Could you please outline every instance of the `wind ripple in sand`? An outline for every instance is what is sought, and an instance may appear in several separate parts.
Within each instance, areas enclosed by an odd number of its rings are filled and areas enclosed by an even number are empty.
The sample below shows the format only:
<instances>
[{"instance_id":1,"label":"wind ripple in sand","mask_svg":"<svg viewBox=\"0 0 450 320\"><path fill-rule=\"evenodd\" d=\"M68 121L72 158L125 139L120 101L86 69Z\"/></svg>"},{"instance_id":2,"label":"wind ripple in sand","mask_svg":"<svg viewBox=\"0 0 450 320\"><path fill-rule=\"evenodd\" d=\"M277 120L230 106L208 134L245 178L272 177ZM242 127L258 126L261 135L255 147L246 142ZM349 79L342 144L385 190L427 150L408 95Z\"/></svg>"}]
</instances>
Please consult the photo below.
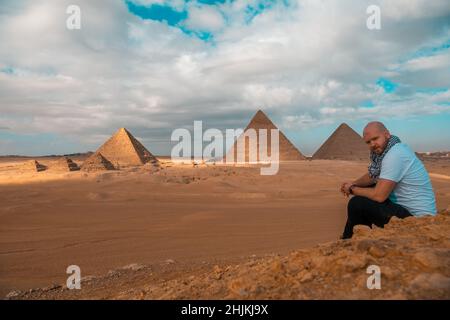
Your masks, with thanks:
<instances>
[{"instance_id":1,"label":"wind ripple in sand","mask_svg":"<svg viewBox=\"0 0 450 320\"><path fill-rule=\"evenodd\" d=\"M14 254L30 252L35 251L37 250L31 248L27 248L27 249L14 250L12 251L0 252L0 255Z\"/></svg>"}]
</instances>

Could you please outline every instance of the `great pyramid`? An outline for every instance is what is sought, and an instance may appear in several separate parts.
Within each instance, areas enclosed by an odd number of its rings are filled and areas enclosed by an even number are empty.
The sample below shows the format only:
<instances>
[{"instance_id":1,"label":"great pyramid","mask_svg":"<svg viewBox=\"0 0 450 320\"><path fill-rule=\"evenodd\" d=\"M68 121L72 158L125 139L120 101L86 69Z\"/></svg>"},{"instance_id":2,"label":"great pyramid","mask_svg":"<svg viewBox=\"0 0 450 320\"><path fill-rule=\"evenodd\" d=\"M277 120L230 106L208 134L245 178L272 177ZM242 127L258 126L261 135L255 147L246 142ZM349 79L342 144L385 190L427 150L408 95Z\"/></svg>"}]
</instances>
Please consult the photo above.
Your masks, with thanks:
<instances>
[{"instance_id":1,"label":"great pyramid","mask_svg":"<svg viewBox=\"0 0 450 320\"><path fill-rule=\"evenodd\" d=\"M39 172L47 169L47 166L40 164L38 161L34 160L31 160L27 161L22 164L22 168L26 170L30 170Z\"/></svg>"},{"instance_id":2,"label":"great pyramid","mask_svg":"<svg viewBox=\"0 0 450 320\"><path fill-rule=\"evenodd\" d=\"M139 166L149 162L157 166L159 162L131 133L124 128L121 128L95 152L99 153L117 169L124 168L122 167Z\"/></svg>"},{"instance_id":3,"label":"great pyramid","mask_svg":"<svg viewBox=\"0 0 450 320\"><path fill-rule=\"evenodd\" d=\"M81 170L86 171L96 171L109 170L113 170L115 169L111 162L104 158L101 153L96 152L84 161L81 167Z\"/></svg>"},{"instance_id":4,"label":"great pyramid","mask_svg":"<svg viewBox=\"0 0 450 320\"><path fill-rule=\"evenodd\" d=\"M369 156L369 149L360 135L345 123L342 123L331 135L314 154L312 158L315 159L328 159L351 160L367 160Z\"/></svg>"},{"instance_id":5,"label":"great pyramid","mask_svg":"<svg viewBox=\"0 0 450 320\"><path fill-rule=\"evenodd\" d=\"M70 158L63 156L54 163L50 168L51 169L63 171L73 171L80 170L79 166L74 162Z\"/></svg>"},{"instance_id":6,"label":"great pyramid","mask_svg":"<svg viewBox=\"0 0 450 320\"><path fill-rule=\"evenodd\" d=\"M262 110L258 110L249 123L245 129L243 134L236 140L232 148L227 153L233 155L234 162L238 161L237 148L238 141L246 138L244 133L249 129L255 129L257 136L257 161L260 161L259 152L260 143L259 138L259 129L267 129L267 153L271 155L271 150L270 129L278 129ZM279 133L279 160L282 161L303 160L307 158L298 150L280 130ZM246 142L244 151L245 153L245 162L249 162L249 146Z\"/></svg>"}]
</instances>

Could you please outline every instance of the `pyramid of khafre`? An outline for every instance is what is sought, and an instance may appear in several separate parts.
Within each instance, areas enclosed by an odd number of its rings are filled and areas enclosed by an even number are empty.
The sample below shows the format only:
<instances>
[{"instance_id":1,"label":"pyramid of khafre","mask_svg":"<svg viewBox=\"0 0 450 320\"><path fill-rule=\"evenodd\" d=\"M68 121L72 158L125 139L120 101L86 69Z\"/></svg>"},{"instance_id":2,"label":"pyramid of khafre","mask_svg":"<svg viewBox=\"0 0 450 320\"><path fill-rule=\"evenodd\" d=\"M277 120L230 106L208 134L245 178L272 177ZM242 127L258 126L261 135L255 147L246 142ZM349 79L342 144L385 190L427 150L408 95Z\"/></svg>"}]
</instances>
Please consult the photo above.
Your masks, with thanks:
<instances>
[{"instance_id":1,"label":"pyramid of khafre","mask_svg":"<svg viewBox=\"0 0 450 320\"><path fill-rule=\"evenodd\" d=\"M105 158L117 169L122 167L137 166L150 162L156 165L158 164L158 160L129 132L125 128L121 128L95 152L100 153Z\"/></svg>"},{"instance_id":2,"label":"pyramid of khafre","mask_svg":"<svg viewBox=\"0 0 450 320\"><path fill-rule=\"evenodd\" d=\"M312 158L315 159L328 159L351 160L366 160L369 156L369 149L360 135L345 123L342 123L322 145L315 153Z\"/></svg>"},{"instance_id":3,"label":"pyramid of khafre","mask_svg":"<svg viewBox=\"0 0 450 320\"><path fill-rule=\"evenodd\" d=\"M51 169L53 169L65 171L75 171L80 169L76 163L71 159L65 156L64 156L59 159L56 162L52 167L51 165Z\"/></svg>"},{"instance_id":4,"label":"pyramid of khafre","mask_svg":"<svg viewBox=\"0 0 450 320\"><path fill-rule=\"evenodd\" d=\"M238 161L238 153L236 149L239 141L246 138L245 148L242 152L245 152L245 162L249 162L249 142L245 134L248 129L254 129L257 137L256 149L258 162L260 161L259 152L260 145L259 136L259 129L267 129L267 153L271 155L271 129L278 129L268 117L265 113L260 110L259 109L245 129L243 134L236 140L232 148L228 152L229 156L236 162ZM279 133L279 161L303 160L307 158L298 150L280 130Z\"/></svg>"},{"instance_id":5,"label":"pyramid of khafre","mask_svg":"<svg viewBox=\"0 0 450 320\"><path fill-rule=\"evenodd\" d=\"M83 163L81 167L81 170L86 171L96 171L109 170L113 170L115 169L111 162L106 159L101 153L96 152L86 159Z\"/></svg>"}]
</instances>

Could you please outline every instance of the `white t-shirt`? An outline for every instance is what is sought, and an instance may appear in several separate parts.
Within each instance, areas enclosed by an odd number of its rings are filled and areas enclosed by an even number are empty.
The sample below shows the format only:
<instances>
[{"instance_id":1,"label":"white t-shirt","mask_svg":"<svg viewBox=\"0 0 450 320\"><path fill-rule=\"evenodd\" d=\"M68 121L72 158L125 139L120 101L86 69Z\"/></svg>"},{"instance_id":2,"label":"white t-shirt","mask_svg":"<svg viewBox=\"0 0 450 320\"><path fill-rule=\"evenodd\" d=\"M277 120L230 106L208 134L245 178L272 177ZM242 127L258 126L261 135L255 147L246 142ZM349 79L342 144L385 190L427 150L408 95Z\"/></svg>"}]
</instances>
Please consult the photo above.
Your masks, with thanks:
<instances>
[{"instance_id":1,"label":"white t-shirt","mask_svg":"<svg viewBox=\"0 0 450 320\"><path fill-rule=\"evenodd\" d=\"M391 201L404 207L413 215L417 216L428 215L436 215L436 206L435 197L429 176L422 162L417 157L413 151L405 143L397 143L387 152L382 161L381 168L380 179L387 179L398 183L389 197Z\"/></svg>"}]
</instances>

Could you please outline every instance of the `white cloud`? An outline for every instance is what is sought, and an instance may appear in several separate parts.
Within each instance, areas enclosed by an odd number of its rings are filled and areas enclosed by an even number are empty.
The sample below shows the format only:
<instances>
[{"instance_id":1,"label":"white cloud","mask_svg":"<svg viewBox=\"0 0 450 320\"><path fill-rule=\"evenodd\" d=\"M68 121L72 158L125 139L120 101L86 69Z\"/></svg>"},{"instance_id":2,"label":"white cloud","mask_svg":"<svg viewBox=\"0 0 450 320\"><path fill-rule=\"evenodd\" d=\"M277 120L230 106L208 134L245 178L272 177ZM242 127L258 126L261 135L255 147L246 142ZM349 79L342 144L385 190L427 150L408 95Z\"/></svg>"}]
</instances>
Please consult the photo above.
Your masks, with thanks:
<instances>
[{"instance_id":1,"label":"white cloud","mask_svg":"<svg viewBox=\"0 0 450 320\"><path fill-rule=\"evenodd\" d=\"M410 60L406 62L402 68L402 70L409 71L417 71L431 69L445 69L450 70L450 54L441 54L439 55L431 56L415 58Z\"/></svg>"},{"instance_id":2,"label":"white cloud","mask_svg":"<svg viewBox=\"0 0 450 320\"><path fill-rule=\"evenodd\" d=\"M424 18L440 16L447 16L450 12L450 5L448 1L440 1L418 0L382 0L380 2L381 12L383 16L397 20L402 20Z\"/></svg>"},{"instance_id":3,"label":"white cloud","mask_svg":"<svg viewBox=\"0 0 450 320\"><path fill-rule=\"evenodd\" d=\"M259 84L250 84L245 87L243 95L244 95L244 99L248 104L254 108L262 108L267 109L277 107L284 107L290 105L293 97L293 93L291 89L287 88L279 87L275 87L269 88L263 85Z\"/></svg>"},{"instance_id":4,"label":"white cloud","mask_svg":"<svg viewBox=\"0 0 450 320\"><path fill-rule=\"evenodd\" d=\"M171 129L192 124L193 120L205 120L208 126L225 127L243 127L253 111L259 108L270 109L270 113L282 120L279 125L295 129L334 122L380 116L406 116L448 111L448 91L437 94L415 93L414 87L449 87L449 50L427 57L405 59L423 46L438 45L449 36L448 26L439 19L446 13L448 1L437 0L422 14L424 2L415 1L405 10L396 2L374 2L382 5L382 31L368 31L365 25L366 7L373 1L300 1L289 9L279 2L270 9L263 11L247 25L244 11L248 2L241 0L215 6L201 6L197 3L187 5L189 16L186 26L195 30L214 32L214 43L205 42L178 29L156 21L141 19L128 12L124 1L110 1L107 6L96 1L78 0L82 13L82 30L70 31L65 28L66 8L72 1L38 0L6 3L0 11L0 75L0 126L6 126L14 133L41 133L49 132L82 140L90 149L103 137L109 135L118 127L127 126L144 139L162 142L148 147L159 153L168 153L164 141L169 141ZM400 90L388 95L374 83L381 76L401 84ZM361 101L374 101L375 108L360 108ZM164 2L155 0L135 0L144 5ZM184 1L171 2L179 11L185 7Z\"/></svg>"},{"instance_id":5,"label":"white cloud","mask_svg":"<svg viewBox=\"0 0 450 320\"><path fill-rule=\"evenodd\" d=\"M225 22L223 17L219 11L215 7L209 6L201 6L203 7L192 6L188 12L188 18L185 24L187 28L198 31L215 32L221 30L225 26Z\"/></svg>"}]
</instances>

